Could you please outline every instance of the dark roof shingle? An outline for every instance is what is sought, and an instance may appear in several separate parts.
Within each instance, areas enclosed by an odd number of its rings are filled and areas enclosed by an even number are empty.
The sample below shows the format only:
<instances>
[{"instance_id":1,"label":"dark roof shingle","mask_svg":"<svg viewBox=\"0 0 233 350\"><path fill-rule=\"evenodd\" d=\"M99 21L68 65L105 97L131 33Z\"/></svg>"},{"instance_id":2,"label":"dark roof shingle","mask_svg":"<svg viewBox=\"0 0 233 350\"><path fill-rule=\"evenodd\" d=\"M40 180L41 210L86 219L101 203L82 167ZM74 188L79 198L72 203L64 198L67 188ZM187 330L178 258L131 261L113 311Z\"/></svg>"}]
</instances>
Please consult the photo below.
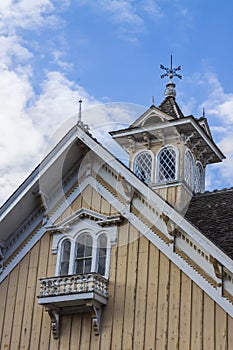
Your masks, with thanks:
<instances>
[{"instance_id":1,"label":"dark roof shingle","mask_svg":"<svg viewBox=\"0 0 233 350\"><path fill-rule=\"evenodd\" d=\"M192 198L186 213L185 218L189 221L196 227L219 248L233 260L233 188L211 192L207 192L203 194L197 194Z\"/></svg>"}]
</instances>

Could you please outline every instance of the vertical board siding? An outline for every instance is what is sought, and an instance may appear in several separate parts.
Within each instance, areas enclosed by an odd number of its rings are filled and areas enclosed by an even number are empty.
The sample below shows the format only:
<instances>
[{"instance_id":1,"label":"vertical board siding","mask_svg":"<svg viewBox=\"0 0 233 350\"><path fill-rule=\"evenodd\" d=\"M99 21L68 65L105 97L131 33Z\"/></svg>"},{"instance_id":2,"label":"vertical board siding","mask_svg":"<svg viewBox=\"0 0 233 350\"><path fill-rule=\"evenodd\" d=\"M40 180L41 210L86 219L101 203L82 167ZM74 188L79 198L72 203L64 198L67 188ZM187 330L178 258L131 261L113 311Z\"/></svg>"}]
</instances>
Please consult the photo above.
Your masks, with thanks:
<instances>
[{"instance_id":1,"label":"vertical board siding","mask_svg":"<svg viewBox=\"0 0 233 350\"><path fill-rule=\"evenodd\" d=\"M58 340L53 339L50 329L50 319L45 309L37 304L37 297L39 290L39 278L47 276L55 276L56 255L51 253L52 239L51 234L46 234L31 250L0 285L0 294L1 298L0 307L0 350L14 349L52 350L75 349L86 350L109 350L113 349L126 350L174 350L199 349L210 350L233 349L233 319L228 315L209 297L154 246L145 237L141 236L135 227L125 221L118 226L118 235L117 244L111 248L111 262L109 282L109 295L108 304L103 308L101 329L99 336L94 335L91 327L92 319L91 313L61 315L61 325L60 336ZM115 208L88 186L59 219L67 218L71 213L83 207L89 208L106 214L115 213Z\"/></svg>"},{"instance_id":2,"label":"vertical board siding","mask_svg":"<svg viewBox=\"0 0 233 350\"><path fill-rule=\"evenodd\" d=\"M125 298L124 311L123 333L122 344L122 349L133 349L133 342L135 311L135 297L137 278L137 267L138 267L137 263L138 249L139 235L137 230L133 226L129 226L129 237L128 254L128 258L126 278Z\"/></svg>"},{"instance_id":3,"label":"vertical board siding","mask_svg":"<svg viewBox=\"0 0 233 350\"><path fill-rule=\"evenodd\" d=\"M150 244L149 247L148 271L147 290L146 314L145 333L145 338L144 343L145 349L155 349L156 326L157 316L156 318L157 313L157 309L159 277L159 250L153 248L152 244Z\"/></svg>"},{"instance_id":4,"label":"vertical board siding","mask_svg":"<svg viewBox=\"0 0 233 350\"><path fill-rule=\"evenodd\" d=\"M137 276L137 280L135 300L135 310L134 331L134 335L133 344L135 349L143 349L144 340L145 326L146 311L147 299L147 280L148 262L149 242L144 236L140 236L139 240L138 261Z\"/></svg>"},{"instance_id":5,"label":"vertical board siding","mask_svg":"<svg viewBox=\"0 0 233 350\"><path fill-rule=\"evenodd\" d=\"M127 255L128 241L128 237L129 223L124 223L119 231L118 239L117 244L117 263L116 267L115 290L115 295L113 317L112 332L112 336L111 349L121 349L122 337L123 328L124 306L125 301L126 277Z\"/></svg>"}]
</instances>

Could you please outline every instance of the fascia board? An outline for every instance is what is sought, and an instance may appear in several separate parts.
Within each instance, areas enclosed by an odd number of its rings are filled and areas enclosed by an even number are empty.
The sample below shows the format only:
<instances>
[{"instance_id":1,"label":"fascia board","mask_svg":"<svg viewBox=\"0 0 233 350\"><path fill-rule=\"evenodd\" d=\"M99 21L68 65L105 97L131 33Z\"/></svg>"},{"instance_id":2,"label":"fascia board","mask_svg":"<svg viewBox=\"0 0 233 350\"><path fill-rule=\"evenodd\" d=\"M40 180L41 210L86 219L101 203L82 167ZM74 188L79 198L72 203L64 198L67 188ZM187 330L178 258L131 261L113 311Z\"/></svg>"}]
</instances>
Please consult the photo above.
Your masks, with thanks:
<instances>
[{"instance_id":1,"label":"fascia board","mask_svg":"<svg viewBox=\"0 0 233 350\"><path fill-rule=\"evenodd\" d=\"M187 124L191 124L195 129L203 138L208 145L212 150L218 157L221 160L225 158L225 157L215 144L212 142L202 129L200 125L196 123L192 117L186 117L181 119L173 121L169 121L169 123L163 123L157 126L148 126L131 130L128 129L124 131L120 132L116 135L112 134L113 139L138 134L146 131L149 132L151 131L164 129L170 127L174 127Z\"/></svg>"},{"instance_id":2,"label":"fascia board","mask_svg":"<svg viewBox=\"0 0 233 350\"><path fill-rule=\"evenodd\" d=\"M76 127L79 128L76 126L71 129L65 136L55 147L46 157L41 163L22 184L13 194L3 206L0 210L0 222L5 218L14 207L25 195L33 186L39 180L40 176L44 174L49 167L54 163L76 138Z\"/></svg>"}]
</instances>

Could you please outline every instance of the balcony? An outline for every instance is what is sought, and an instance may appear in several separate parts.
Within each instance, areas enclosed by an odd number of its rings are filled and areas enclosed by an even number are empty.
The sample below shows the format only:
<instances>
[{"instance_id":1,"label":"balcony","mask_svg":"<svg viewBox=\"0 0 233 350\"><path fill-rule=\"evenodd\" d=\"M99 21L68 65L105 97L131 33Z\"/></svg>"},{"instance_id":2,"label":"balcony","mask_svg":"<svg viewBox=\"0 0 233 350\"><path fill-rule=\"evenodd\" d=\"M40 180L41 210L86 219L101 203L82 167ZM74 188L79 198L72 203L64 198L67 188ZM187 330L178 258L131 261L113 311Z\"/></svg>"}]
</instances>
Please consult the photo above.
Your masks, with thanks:
<instances>
[{"instance_id":1,"label":"balcony","mask_svg":"<svg viewBox=\"0 0 233 350\"><path fill-rule=\"evenodd\" d=\"M94 332L97 336L100 330L101 310L102 306L107 305L108 293L108 281L102 276L96 273L90 273L86 274L54 277L44 278L40 279L40 292L38 298L38 303L43 306L48 313L51 319L51 328L54 338L59 338L59 323L60 315L83 312L92 312L92 323Z\"/></svg>"}]
</instances>

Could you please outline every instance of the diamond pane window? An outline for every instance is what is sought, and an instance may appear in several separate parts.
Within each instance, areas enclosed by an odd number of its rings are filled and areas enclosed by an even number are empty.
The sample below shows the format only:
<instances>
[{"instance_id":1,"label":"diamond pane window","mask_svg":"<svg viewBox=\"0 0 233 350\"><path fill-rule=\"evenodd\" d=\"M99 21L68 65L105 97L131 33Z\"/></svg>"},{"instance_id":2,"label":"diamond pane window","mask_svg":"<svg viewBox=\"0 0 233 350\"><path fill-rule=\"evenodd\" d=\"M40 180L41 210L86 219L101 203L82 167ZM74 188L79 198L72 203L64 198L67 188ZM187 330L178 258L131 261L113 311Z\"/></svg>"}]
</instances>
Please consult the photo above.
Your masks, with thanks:
<instances>
[{"instance_id":1,"label":"diamond pane window","mask_svg":"<svg viewBox=\"0 0 233 350\"><path fill-rule=\"evenodd\" d=\"M170 148L164 148L159 155L158 160L158 180L159 182L163 182L175 180L176 176L176 153L174 149Z\"/></svg>"},{"instance_id":2,"label":"diamond pane window","mask_svg":"<svg viewBox=\"0 0 233 350\"><path fill-rule=\"evenodd\" d=\"M195 193L200 193L204 191L204 171L202 165L198 162L197 162L195 167L194 180L194 189Z\"/></svg>"},{"instance_id":3,"label":"diamond pane window","mask_svg":"<svg viewBox=\"0 0 233 350\"><path fill-rule=\"evenodd\" d=\"M192 188L193 188L193 159L192 155L190 151L186 151L185 155L184 170L184 179L187 184Z\"/></svg>"},{"instance_id":4,"label":"diamond pane window","mask_svg":"<svg viewBox=\"0 0 233 350\"><path fill-rule=\"evenodd\" d=\"M134 164L134 171L137 177L141 180L146 183L148 183L151 181L152 167L152 156L147 152L141 152L136 158Z\"/></svg>"}]
</instances>

